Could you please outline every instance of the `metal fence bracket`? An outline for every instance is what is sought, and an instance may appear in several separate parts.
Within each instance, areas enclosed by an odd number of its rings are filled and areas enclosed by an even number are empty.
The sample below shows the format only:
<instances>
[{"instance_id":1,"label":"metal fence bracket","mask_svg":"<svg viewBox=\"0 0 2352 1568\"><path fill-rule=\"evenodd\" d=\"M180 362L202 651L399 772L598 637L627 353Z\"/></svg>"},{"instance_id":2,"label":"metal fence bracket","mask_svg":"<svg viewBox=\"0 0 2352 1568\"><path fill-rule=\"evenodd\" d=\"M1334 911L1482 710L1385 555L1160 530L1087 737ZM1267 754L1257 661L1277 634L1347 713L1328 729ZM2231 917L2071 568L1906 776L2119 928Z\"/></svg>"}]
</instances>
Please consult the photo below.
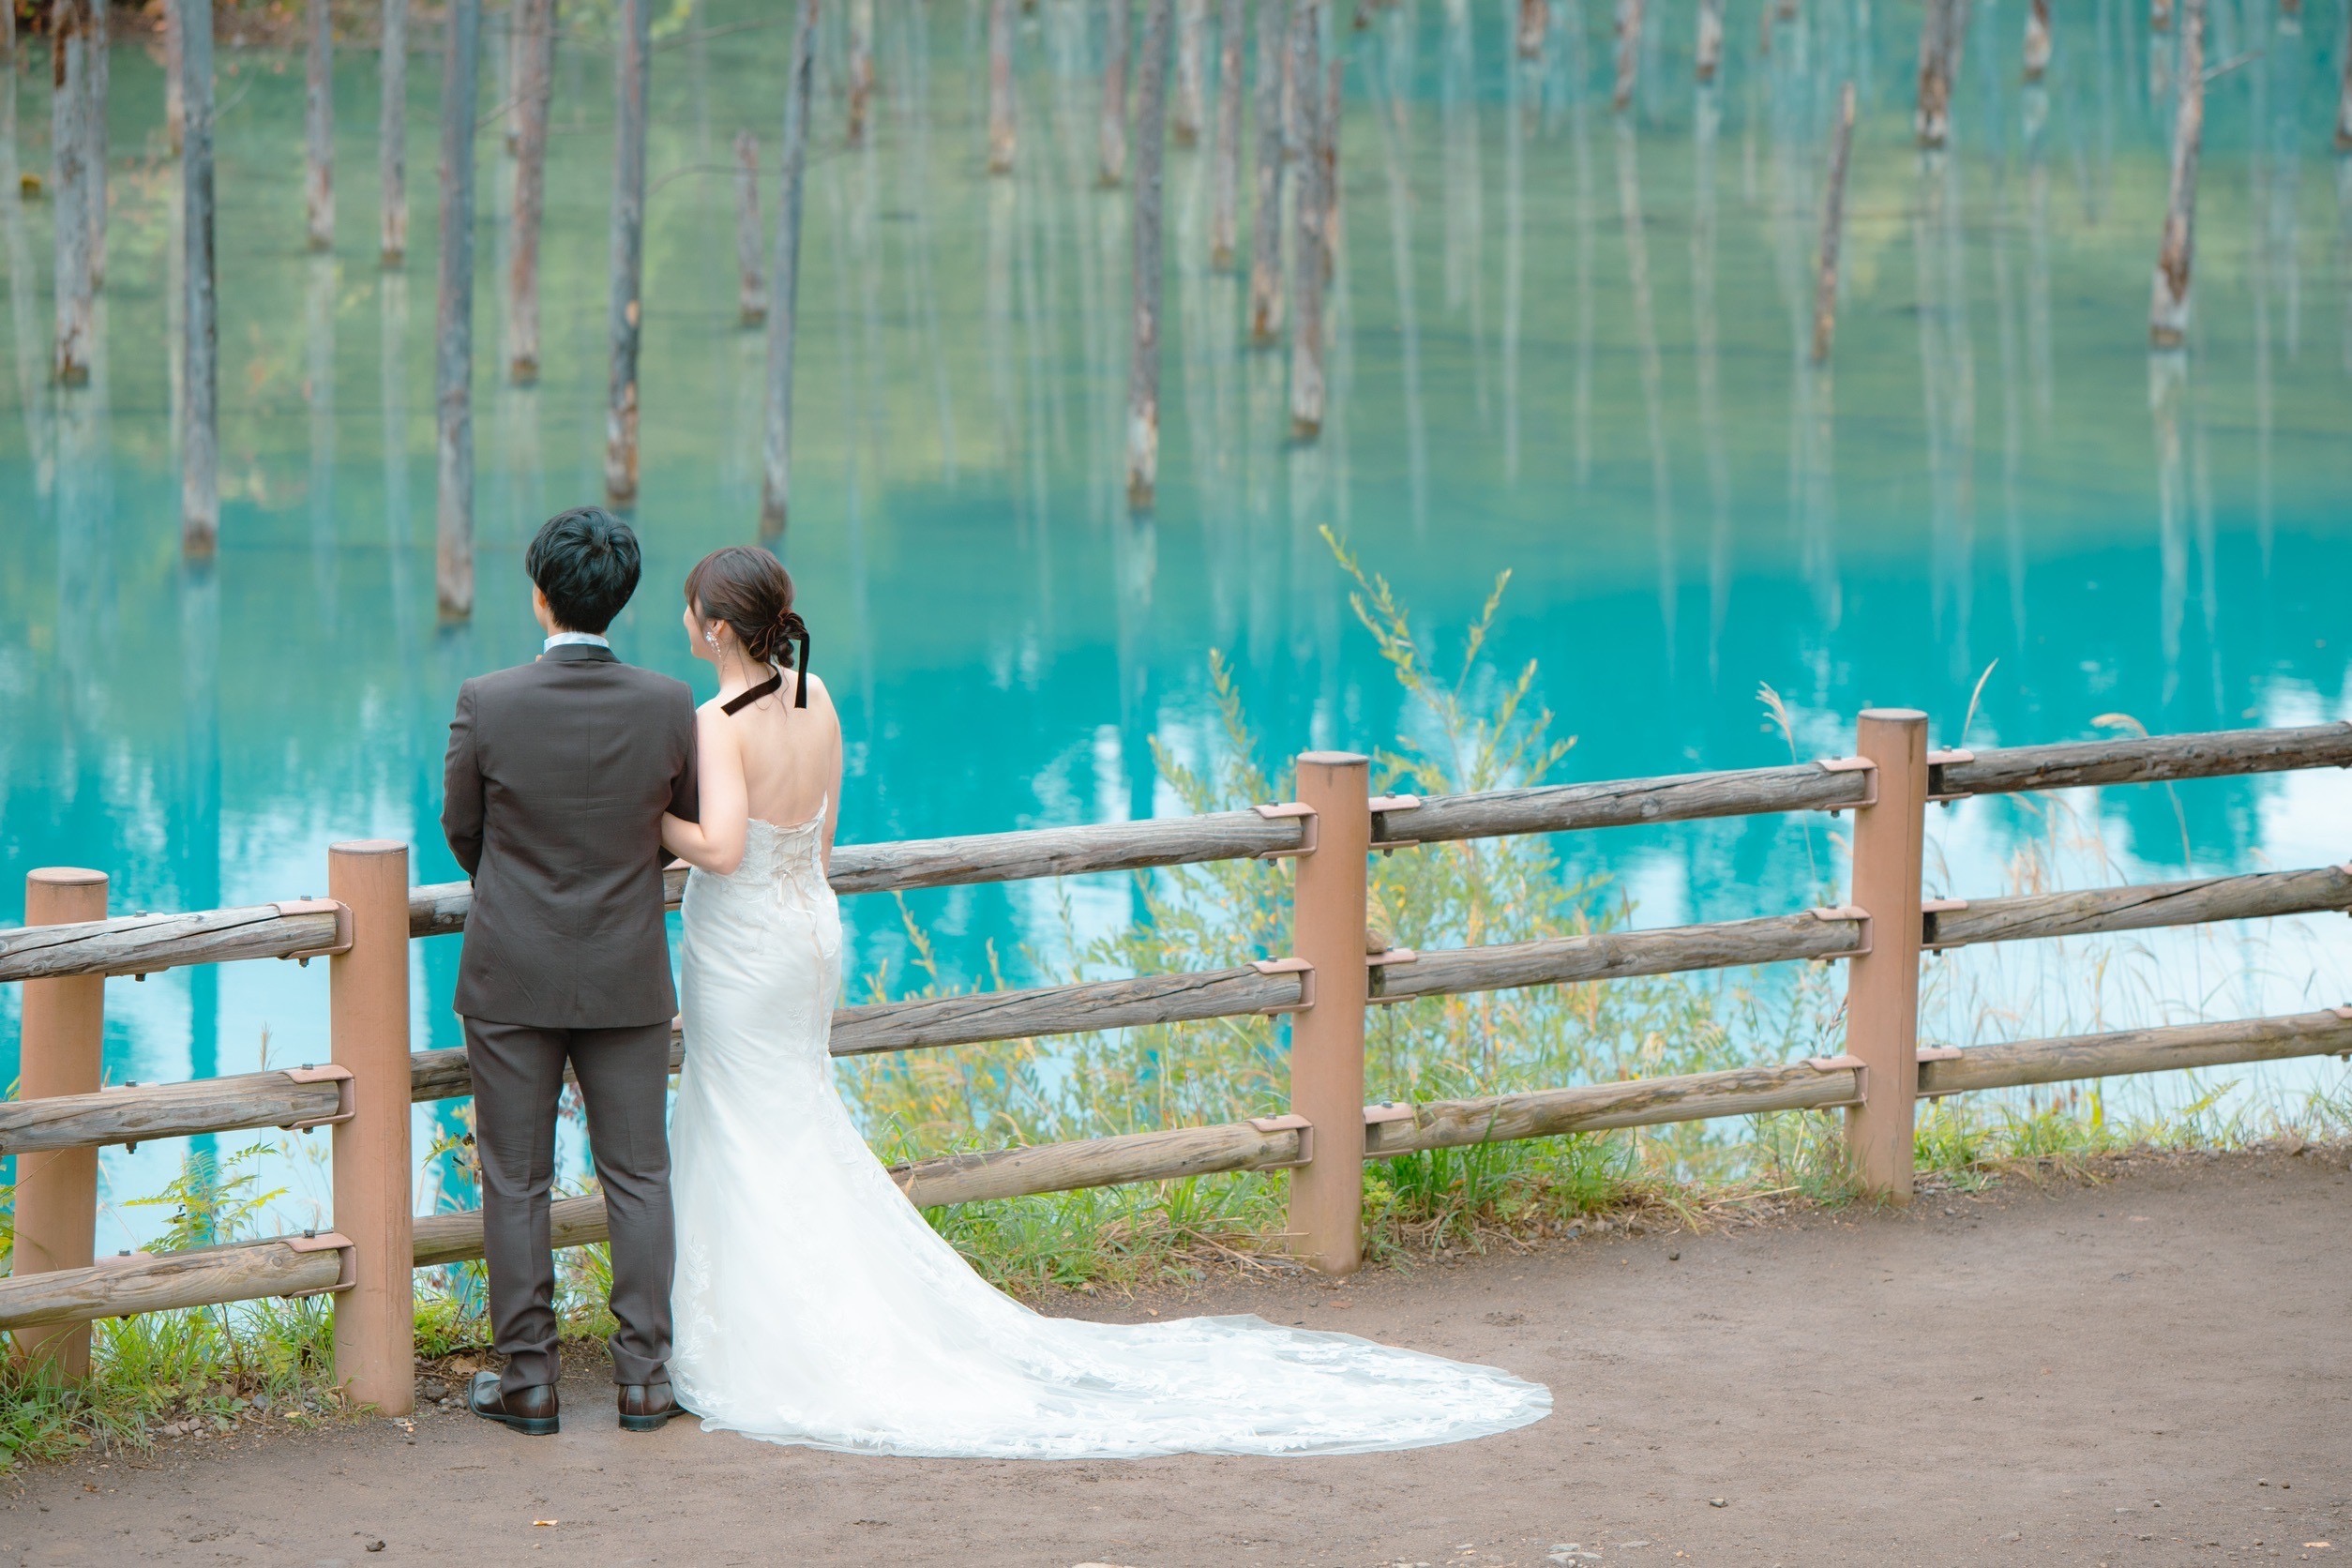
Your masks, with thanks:
<instances>
[{"instance_id":1,"label":"metal fence bracket","mask_svg":"<svg viewBox=\"0 0 2352 1568\"><path fill-rule=\"evenodd\" d=\"M1385 976L1388 966L1409 964L1416 960L1418 956L1415 950L1403 947L1392 947L1365 956L1368 984L1366 1000L1369 1004L1395 1003L1416 999L1410 996L1388 996L1385 991Z\"/></svg>"},{"instance_id":2,"label":"metal fence bracket","mask_svg":"<svg viewBox=\"0 0 2352 1568\"><path fill-rule=\"evenodd\" d=\"M1867 1064L1859 1057L1849 1054L1832 1056L1817 1056L1804 1059L1805 1065L1819 1073L1852 1070L1855 1080L1855 1093L1853 1100L1844 1104L1862 1104L1867 1100Z\"/></svg>"},{"instance_id":3,"label":"metal fence bracket","mask_svg":"<svg viewBox=\"0 0 2352 1568\"><path fill-rule=\"evenodd\" d=\"M1279 1004L1259 1009L1259 1013L1264 1016L1298 1013L1312 1007L1315 1003L1315 969L1305 958L1289 957L1285 958L1255 960L1248 966L1262 975L1297 974L1300 978L1300 999L1296 1003Z\"/></svg>"},{"instance_id":4,"label":"metal fence bracket","mask_svg":"<svg viewBox=\"0 0 2352 1568\"><path fill-rule=\"evenodd\" d=\"M281 1124L281 1130L303 1131L350 1121L355 1114L355 1080L351 1068L339 1064L317 1066L306 1063L296 1068L285 1070L285 1076L291 1082L298 1084L335 1082L338 1086L338 1107L336 1112L326 1116L302 1120Z\"/></svg>"},{"instance_id":5,"label":"metal fence bracket","mask_svg":"<svg viewBox=\"0 0 2352 1568\"><path fill-rule=\"evenodd\" d=\"M1369 848L1386 854L1398 848L1416 846L1420 840L1394 839L1385 837L1384 814L1415 809L1422 804L1420 796L1406 793L1371 797L1367 804L1373 822Z\"/></svg>"},{"instance_id":6,"label":"metal fence bracket","mask_svg":"<svg viewBox=\"0 0 2352 1568\"><path fill-rule=\"evenodd\" d=\"M1970 762L1976 760L1972 750L1953 748L1950 749L1931 749L1924 755L1928 770L1926 801L1948 806L1956 799L1968 798L1968 792L1952 792L1945 785L1942 770L1947 764Z\"/></svg>"},{"instance_id":7,"label":"metal fence bracket","mask_svg":"<svg viewBox=\"0 0 2352 1568\"><path fill-rule=\"evenodd\" d=\"M1257 852L1254 858L1267 860L1295 857L1314 852L1318 846L1319 833L1319 817L1315 808L1301 802L1254 805L1251 809L1261 818L1270 821L1296 819L1301 821L1300 841L1296 848L1269 850Z\"/></svg>"},{"instance_id":8,"label":"metal fence bracket","mask_svg":"<svg viewBox=\"0 0 2352 1568\"><path fill-rule=\"evenodd\" d=\"M1816 907L1808 912L1817 919L1826 923L1853 922L1861 926L1861 944L1848 953L1832 956L1852 958L1866 956L1873 950L1873 916L1860 906L1850 905Z\"/></svg>"},{"instance_id":9,"label":"metal fence bracket","mask_svg":"<svg viewBox=\"0 0 2352 1568\"><path fill-rule=\"evenodd\" d=\"M1825 772L1833 774L1854 772L1866 773L1868 776L1864 799L1854 804L1856 807L1874 807L1878 804L1877 764L1868 757L1850 756L1817 760L1817 765ZM1827 808L1833 817L1847 807L1832 807Z\"/></svg>"},{"instance_id":10,"label":"metal fence bracket","mask_svg":"<svg viewBox=\"0 0 2352 1568\"><path fill-rule=\"evenodd\" d=\"M348 1238L338 1232L305 1231L301 1236L279 1238L290 1250L298 1254L333 1250L340 1253L339 1277L333 1285L288 1292L285 1299L299 1299L309 1296L337 1293L350 1289L356 1284L354 1244Z\"/></svg>"},{"instance_id":11,"label":"metal fence bracket","mask_svg":"<svg viewBox=\"0 0 2352 1568\"><path fill-rule=\"evenodd\" d=\"M1937 916L1944 912L1956 912L1965 911L1969 907L1968 899L1954 898L1940 898L1922 901L1922 948L1940 951L1946 944L1938 940Z\"/></svg>"},{"instance_id":12,"label":"metal fence bracket","mask_svg":"<svg viewBox=\"0 0 2352 1568\"><path fill-rule=\"evenodd\" d=\"M331 912L335 914L335 935L330 944L284 954L281 957L294 960L304 967L313 957L333 957L347 954L353 945L354 931L352 912L346 904L335 899L302 899L274 902L271 906L280 918Z\"/></svg>"},{"instance_id":13,"label":"metal fence bracket","mask_svg":"<svg viewBox=\"0 0 2352 1568\"><path fill-rule=\"evenodd\" d=\"M1284 1169L1305 1166L1313 1162L1314 1126L1306 1118L1296 1114L1287 1114L1278 1116L1250 1118L1247 1124L1261 1134L1269 1135L1284 1131L1295 1130L1298 1134L1299 1155L1293 1160L1256 1167L1259 1169Z\"/></svg>"}]
</instances>

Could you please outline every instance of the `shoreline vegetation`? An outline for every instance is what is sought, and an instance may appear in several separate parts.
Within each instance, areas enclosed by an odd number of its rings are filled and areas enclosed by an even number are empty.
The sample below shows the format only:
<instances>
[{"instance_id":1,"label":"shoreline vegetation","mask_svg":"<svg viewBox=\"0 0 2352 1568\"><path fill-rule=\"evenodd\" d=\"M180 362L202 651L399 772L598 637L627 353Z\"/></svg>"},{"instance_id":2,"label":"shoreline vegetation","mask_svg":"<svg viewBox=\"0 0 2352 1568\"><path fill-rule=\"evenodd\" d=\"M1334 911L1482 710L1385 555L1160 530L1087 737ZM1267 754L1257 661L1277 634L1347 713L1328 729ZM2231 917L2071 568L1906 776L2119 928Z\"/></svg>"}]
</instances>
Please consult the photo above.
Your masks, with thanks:
<instances>
[{"instance_id":1,"label":"shoreline vegetation","mask_svg":"<svg viewBox=\"0 0 2352 1568\"><path fill-rule=\"evenodd\" d=\"M1746 1119L1433 1151L1370 1162L1364 1177L1368 1266L1412 1269L1470 1253L1639 1229L1742 1225L1856 1203L1834 1112L1785 1112ZM1671 975L1419 1001L1375 1009L1366 1036L1366 1086L1372 1099L1415 1100L1712 1069L1839 1050L1843 995L1828 965L1805 965L1766 986L1740 976ZM839 1067L843 1093L884 1160L1216 1122L1282 1109L1288 1072L1277 1019L1250 1018L848 1060ZM90 1381L63 1387L14 1364L0 1368L0 1467L283 1423L299 1427L349 1417L332 1384L330 1307L317 1299L154 1314L96 1324ZM988 1278L1018 1296L1111 1293L1202 1281L1223 1272L1294 1270L1280 1251L1285 1182L1277 1173L1238 1173L998 1200L931 1211L930 1219ZM2117 1159L2252 1150L2343 1153L2352 1136L2352 1094L2343 1083L2293 1103L2232 1104L2233 1080L2207 1074L2194 1098L2154 1116L2117 1114L2098 1082L1922 1105L1914 1141L1922 1195L1972 1190L2008 1180L2094 1180ZM1570 752L1536 694L1537 667L1497 672L1485 653L1510 576L1500 577L1445 676L1391 587L1326 532L1359 619L1408 696L1406 733L1374 756L1377 791L1440 794L1538 782ZM1434 947L1521 942L1623 925L1633 912L1619 886L1572 871L1545 838L1438 844L1372 861L1369 894L1377 944ZM1137 917L1119 930L1085 939L1064 890L1060 964L1032 953L1031 966L1070 980L1243 963L1287 951L1289 897L1278 867L1244 861L1165 868L1136 877ZM170 1209L158 1251L257 1237L276 1199L250 1170L265 1141L222 1158L191 1149L176 1182L138 1206ZM1213 655L1209 675L1223 731L1212 757L1185 760L1158 747L1161 778L1191 812L1285 798L1285 782L1265 774L1229 670ZM418 1281L416 1338L425 1379L451 1384L487 1354L479 1261L426 1272ZM602 1245L558 1254L563 1332L588 1355L610 1330ZM919 924L905 918L914 988L876 971L860 983L874 1000L950 990ZM428 1176L457 1174L468 1144L449 1136L432 1149ZM0 1189L0 1248L12 1242L12 1191ZM1796 745L1778 698L1766 687L1766 715Z\"/></svg>"}]
</instances>

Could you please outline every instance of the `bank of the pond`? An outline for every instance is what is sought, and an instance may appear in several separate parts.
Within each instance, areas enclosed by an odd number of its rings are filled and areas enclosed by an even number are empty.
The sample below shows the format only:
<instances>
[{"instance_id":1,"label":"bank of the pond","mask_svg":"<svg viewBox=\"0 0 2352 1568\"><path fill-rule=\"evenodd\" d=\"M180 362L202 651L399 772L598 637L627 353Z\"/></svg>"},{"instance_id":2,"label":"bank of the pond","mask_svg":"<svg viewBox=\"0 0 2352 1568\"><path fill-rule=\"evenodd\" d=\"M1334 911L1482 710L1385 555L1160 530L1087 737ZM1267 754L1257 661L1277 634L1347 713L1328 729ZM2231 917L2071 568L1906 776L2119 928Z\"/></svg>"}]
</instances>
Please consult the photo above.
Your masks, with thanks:
<instances>
[{"instance_id":1,"label":"bank of the pond","mask_svg":"<svg viewBox=\"0 0 2352 1568\"><path fill-rule=\"evenodd\" d=\"M518 1557L537 1550L595 1561L933 1560L991 1564L1534 1564L1619 1560L1985 1561L2015 1550L2064 1561L2171 1565L2227 1547L2237 1560L2324 1560L2352 1543L2343 1445L2352 1359L2338 1333L2344 1274L2332 1264L2352 1174L2339 1146L2304 1152L2110 1158L2075 1180L2007 1180L1980 1194L1937 1193L1904 1212L1805 1209L1759 1222L1500 1247L1432 1267L1375 1268L1347 1284L1240 1271L1113 1300L1062 1292L1042 1301L1048 1312L1125 1321L1239 1310L1501 1365L1552 1385L1557 1413L1530 1428L1452 1449L1297 1460L1180 1457L1112 1465L879 1460L772 1447L677 1424L650 1438L616 1431L601 1366L574 1358L560 1437L526 1440L431 1404L411 1425L359 1420L314 1433L279 1421L21 1470L0 1489L0 1548L27 1563Z\"/></svg>"},{"instance_id":2,"label":"bank of the pond","mask_svg":"<svg viewBox=\"0 0 2352 1568\"><path fill-rule=\"evenodd\" d=\"M1566 1138L1378 1161L1366 1171L1367 1277L1410 1278L1484 1258L1528 1256L1557 1245L1665 1234L1703 1235L1871 1215L1877 1207L1856 1202L1833 1129L1819 1113L1759 1118L1741 1175L1705 1183L1679 1181L1630 1134ZM76 1391L0 1369L0 1458L10 1464L148 1452L158 1443L333 1426L354 1419L332 1391L328 1308L315 1300L151 1315L98 1324L92 1382ZM1280 1249L1282 1179L1256 1172L1186 1182L1047 1195L933 1211L934 1221L988 1279L1049 1312L1160 1301L1184 1292L1312 1278ZM2088 1107L2056 1100L2041 1110L1931 1109L1920 1125L1920 1211L2058 1184L2098 1184L2140 1170L2225 1168L2294 1157L2344 1167L2352 1156L2352 1102L2314 1100L2295 1122L2104 1125ZM419 1407L458 1406L470 1373L493 1365L476 1265L418 1276ZM573 1365L598 1364L613 1324L603 1304L609 1280L600 1245L561 1254L559 1306Z\"/></svg>"}]
</instances>

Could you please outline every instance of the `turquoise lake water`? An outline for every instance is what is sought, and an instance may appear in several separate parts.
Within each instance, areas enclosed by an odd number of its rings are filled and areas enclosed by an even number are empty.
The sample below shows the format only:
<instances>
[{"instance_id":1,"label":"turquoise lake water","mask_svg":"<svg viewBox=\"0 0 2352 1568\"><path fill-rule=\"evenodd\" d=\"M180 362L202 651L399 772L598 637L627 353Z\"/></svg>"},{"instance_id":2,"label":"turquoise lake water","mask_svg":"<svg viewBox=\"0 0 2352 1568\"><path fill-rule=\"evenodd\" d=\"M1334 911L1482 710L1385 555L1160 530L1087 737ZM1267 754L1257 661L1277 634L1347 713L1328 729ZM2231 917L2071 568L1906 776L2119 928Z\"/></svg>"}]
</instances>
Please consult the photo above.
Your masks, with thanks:
<instances>
[{"instance_id":1,"label":"turquoise lake water","mask_svg":"<svg viewBox=\"0 0 2352 1568\"><path fill-rule=\"evenodd\" d=\"M1281 358L1242 346L1240 282L1206 268L1207 150L1170 149L1161 490L1152 517L1130 518L1123 490L1128 194L1094 188L1092 12L1047 0L1022 21L1018 173L986 179L978 4L880 7L879 96L867 145L844 147L837 39L828 38L808 185L791 565L848 733L845 839L918 837L1165 813L1151 743L1197 758L1210 743L1209 654L1229 656L1267 753L1388 744L1411 722L1319 535L1329 527L1395 584L1448 658L1499 572L1513 573L1491 649L1497 684L1532 659L1576 779L1779 762L1843 752L1863 704L1922 706L1941 745L2020 744L2094 734L2103 715L2169 731L2346 717L2342 586L2352 567L2352 168L2329 150L2342 17L2316 0L2296 29L2252 1L2215 7L2191 352L2168 366L2144 346L2171 115L2140 9L2109 0L2064 16L2046 88L2017 82L2017 0L1974 6L1948 156L1910 145L1911 12L1830 0L1770 28L1736 10L1720 85L1692 87L1690 5L1654 8L1634 110L1611 114L1606 9L1560 3L1542 61L1509 56L1508 3L1397 5L1349 33L1330 423L1317 446L1288 444ZM60 862L107 869L118 912L248 903L324 892L325 845L357 836L412 840L418 882L458 875L437 831L441 746L458 682L536 653L520 549L550 510L600 497L611 88L610 44L585 11L559 49L545 263L544 380L520 390L500 377L508 158L483 135L475 382L479 608L467 626L435 622L432 375L436 55L412 63L410 265L375 264L375 53L351 39L337 66L338 247L303 250L300 53L223 40L219 142L223 520L216 567L179 560L171 365L174 164L162 144L160 66L141 40L114 50L110 275L92 386L47 386L50 208L0 189L10 369L0 388L0 921L18 918L24 870ZM755 537L762 337L736 326L730 141L748 127L774 170L787 38L762 7L680 3L656 55L642 394L644 588L612 634L622 656L712 687L683 644L674 585L706 550ZM2136 880L2344 861L2352 789L2332 772L2070 798L2055 836L2026 803L1970 803L1931 823L1937 892L1995 894L2023 876ZM1960 1040L2344 1001L2344 920L1937 959L1930 1032ZM172 1079L324 1057L325 967L249 964L109 983L109 1076ZM1772 818L1589 837L1562 852L1619 880L1641 925L1770 912L1819 901L1839 823ZM1059 954L1054 887L953 889L911 899L955 975L1052 973ZM1806 363L1826 126L1847 78L1861 93L1833 379ZM457 938L416 945L416 1045L454 1046ZM900 976L907 946L889 899L852 900L853 967ZM48 72L38 48L14 94L16 158L48 168ZM106 1156L110 1194L156 1190L179 1157L170 1145ZM1071 889L1084 928L1124 919L1131 892L1115 878ZM1786 701L1794 737L1765 722L1764 684ZM2273 1086L2341 1082L2332 1068L2289 1070Z\"/></svg>"}]
</instances>

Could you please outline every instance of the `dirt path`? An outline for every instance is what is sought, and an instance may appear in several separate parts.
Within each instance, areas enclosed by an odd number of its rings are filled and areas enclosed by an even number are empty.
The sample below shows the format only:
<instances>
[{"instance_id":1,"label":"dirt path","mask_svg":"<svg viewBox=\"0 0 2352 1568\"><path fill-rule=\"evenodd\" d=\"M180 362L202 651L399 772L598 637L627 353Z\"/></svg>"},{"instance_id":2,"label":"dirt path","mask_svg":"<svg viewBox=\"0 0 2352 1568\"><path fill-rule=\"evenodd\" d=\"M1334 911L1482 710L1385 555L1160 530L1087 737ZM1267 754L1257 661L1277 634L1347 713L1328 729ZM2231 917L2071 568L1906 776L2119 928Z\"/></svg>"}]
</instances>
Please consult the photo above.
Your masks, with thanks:
<instances>
[{"instance_id":1,"label":"dirt path","mask_svg":"<svg viewBox=\"0 0 2352 1568\"><path fill-rule=\"evenodd\" d=\"M1190 1457L1127 1463L988 1463L851 1458L767 1446L679 1424L654 1437L620 1434L591 1367L565 1384L567 1428L555 1440L522 1440L455 1412L316 1436L175 1442L144 1458L48 1468L0 1484L0 1561L378 1562L460 1561L1248 1564L1853 1563L2352 1561L2352 1177L2340 1152L2138 1163L2102 1185L2008 1186L1982 1198L1933 1198L1906 1214L1820 1217L1739 1231L1587 1241L1410 1274L1378 1272L1338 1289L1307 1281L1225 1284L1182 1298L1057 1304L1107 1317L1245 1309L1499 1364L1550 1383L1559 1403L1548 1422L1484 1442L1411 1453L1280 1461Z\"/></svg>"}]
</instances>

